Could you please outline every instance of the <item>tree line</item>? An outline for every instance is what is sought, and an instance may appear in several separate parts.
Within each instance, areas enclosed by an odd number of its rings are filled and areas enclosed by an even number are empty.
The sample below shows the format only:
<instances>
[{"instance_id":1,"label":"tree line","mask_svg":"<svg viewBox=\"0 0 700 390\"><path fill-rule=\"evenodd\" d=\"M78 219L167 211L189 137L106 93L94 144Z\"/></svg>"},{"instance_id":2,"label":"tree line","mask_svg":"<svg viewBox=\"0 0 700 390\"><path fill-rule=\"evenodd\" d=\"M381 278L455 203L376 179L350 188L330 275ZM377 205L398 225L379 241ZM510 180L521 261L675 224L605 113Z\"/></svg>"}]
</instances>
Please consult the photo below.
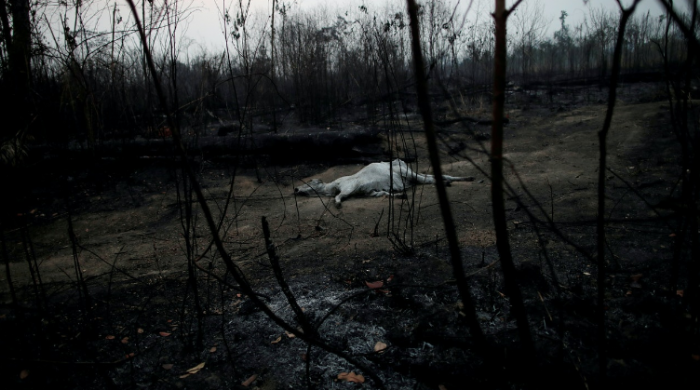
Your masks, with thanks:
<instances>
[{"instance_id":1,"label":"tree line","mask_svg":"<svg viewBox=\"0 0 700 390\"><path fill-rule=\"evenodd\" d=\"M176 115L180 125L197 132L216 119L233 122L252 131L255 122L273 131L292 109L299 123L330 123L341 120L346 109L362 108L367 119L388 113L390 101L395 112L409 113L416 110L411 69L410 26L402 1L385 7L366 5L334 11L301 9L287 1L272 1L273 11L266 15L252 8L250 2L235 2L218 12L222 25L223 49L215 51L200 48L186 36L184 26L194 10L184 1L151 2L143 1L137 4L161 79L167 80L168 110ZM146 65L131 14L114 2L92 1L1 1L0 6L0 78L5 93L2 108L16 120L2 131L3 143L20 145L29 134L40 140L83 139L93 144L104 138L140 135L162 136L164 123L150 81L152 76ZM557 23L545 19L542 2L528 0L513 12L507 38L508 81L525 86L574 79L606 83L612 65L611 58L619 19L614 11L590 6L582 22L572 25L564 9ZM430 0L419 5L418 14L423 50L433 93L440 94L441 86L454 94L463 94L471 104L486 96L493 76L494 26L485 3L473 2L461 7L447 0ZM682 62L687 42L679 28L665 15L655 16L648 13L632 15L628 23L622 48L621 73L660 72L664 62L675 67Z\"/></svg>"}]
</instances>

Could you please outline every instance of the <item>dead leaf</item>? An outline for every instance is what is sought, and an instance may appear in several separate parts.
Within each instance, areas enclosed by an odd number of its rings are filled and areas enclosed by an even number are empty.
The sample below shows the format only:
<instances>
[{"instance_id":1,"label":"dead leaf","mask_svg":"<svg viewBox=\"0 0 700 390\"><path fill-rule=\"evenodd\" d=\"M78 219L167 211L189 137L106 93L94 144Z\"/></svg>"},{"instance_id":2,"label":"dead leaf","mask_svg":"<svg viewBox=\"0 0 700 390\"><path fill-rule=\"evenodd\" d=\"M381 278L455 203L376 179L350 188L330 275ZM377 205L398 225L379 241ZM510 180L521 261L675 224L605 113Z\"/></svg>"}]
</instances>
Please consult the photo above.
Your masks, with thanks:
<instances>
[{"instance_id":1,"label":"dead leaf","mask_svg":"<svg viewBox=\"0 0 700 390\"><path fill-rule=\"evenodd\" d=\"M625 293L625 297L626 295L627 297L632 296L632 292L633 291L629 290Z\"/></svg>"},{"instance_id":2,"label":"dead leaf","mask_svg":"<svg viewBox=\"0 0 700 390\"><path fill-rule=\"evenodd\" d=\"M186 371L190 374L195 374L199 372L205 365L204 361L196 366L189 369Z\"/></svg>"},{"instance_id":3,"label":"dead leaf","mask_svg":"<svg viewBox=\"0 0 700 390\"><path fill-rule=\"evenodd\" d=\"M337 379L355 383L364 383L365 379L362 375L355 374L354 372L347 373L343 372L338 375Z\"/></svg>"},{"instance_id":4,"label":"dead leaf","mask_svg":"<svg viewBox=\"0 0 700 390\"><path fill-rule=\"evenodd\" d=\"M676 292L676 296L677 295L681 297L685 296L684 295L684 290L677 290Z\"/></svg>"},{"instance_id":5,"label":"dead leaf","mask_svg":"<svg viewBox=\"0 0 700 390\"><path fill-rule=\"evenodd\" d=\"M394 276L395 275L390 275L386 280L387 283L391 282L393 280Z\"/></svg>"},{"instance_id":6,"label":"dead leaf","mask_svg":"<svg viewBox=\"0 0 700 390\"><path fill-rule=\"evenodd\" d=\"M641 274L635 274L630 276L630 277L633 282L638 282L643 276L643 274L639 273Z\"/></svg>"},{"instance_id":7,"label":"dead leaf","mask_svg":"<svg viewBox=\"0 0 700 390\"><path fill-rule=\"evenodd\" d=\"M439 385L438 388L438 390L447 390L447 388L443 385Z\"/></svg>"},{"instance_id":8,"label":"dead leaf","mask_svg":"<svg viewBox=\"0 0 700 390\"><path fill-rule=\"evenodd\" d=\"M159 332L160 336L165 337L167 337L171 335L171 333L165 332Z\"/></svg>"},{"instance_id":9,"label":"dead leaf","mask_svg":"<svg viewBox=\"0 0 700 390\"><path fill-rule=\"evenodd\" d=\"M247 387L254 382L257 378L257 374L253 374L255 375L250 376L247 380L241 383L242 386Z\"/></svg>"},{"instance_id":10,"label":"dead leaf","mask_svg":"<svg viewBox=\"0 0 700 390\"><path fill-rule=\"evenodd\" d=\"M144 332L145 331L141 328L138 328L137 331L138 334L143 334Z\"/></svg>"},{"instance_id":11,"label":"dead leaf","mask_svg":"<svg viewBox=\"0 0 700 390\"><path fill-rule=\"evenodd\" d=\"M124 337L121 341L121 343L126 344L129 342L129 337Z\"/></svg>"},{"instance_id":12,"label":"dead leaf","mask_svg":"<svg viewBox=\"0 0 700 390\"><path fill-rule=\"evenodd\" d=\"M235 297L241 298L242 296L243 295L239 293L235 295L237 296Z\"/></svg>"},{"instance_id":13,"label":"dead leaf","mask_svg":"<svg viewBox=\"0 0 700 390\"><path fill-rule=\"evenodd\" d=\"M587 276L590 276L592 274L589 272L585 272L584 270L583 274Z\"/></svg>"},{"instance_id":14,"label":"dead leaf","mask_svg":"<svg viewBox=\"0 0 700 390\"><path fill-rule=\"evenodd\" d=\"M671 233L669 236L670 237L672 238L677 236L676 235L675 233Z\"/></svg>"},{"instance_id":15,"label":"dead leaf","mask_svg":"<svg viewBox=\"0 0 700 390\"><path fill-rule=\"evenodd\" d=\"M306 353L302 353L301 356L302 361L306 362L308 358Z\"/></svg>"},{"instance_id":16,"label":"dead leaf","mask_svg":"<svg viewBox=\"0 0 700 390\"><path fill-rule=\"evenodd\" d=\"M181 379L183 379L188 377L192 374L184 374L178 377Z\"/></svg>"},{"instance_id":17,"label":"dead leaf","mask_svg":"<svg viewBox=\"0 0 700 390\"><path fill-rule=\"evenodd\" d=\"M115 336L113 335L107 335L105 338L105 339L110 340L116 339L115 338Z\"/></svg>"},{"instance_id":18,"label":"dead leaf","mask_svg":"<svg viewBox=\"0 0 700 390\"><path fill-rule=\"evenodd\" d=\"M503 298L506 298L506 295L499 291L497 291L499 295Z\"/></svg>"},{"instance_id":19,"label":"dead leaf","mask_svg":"<svg viewBox=\"0 0 700 390\"><path fill-rule=\"evenodd\" d=\"M700 355L698 354L693 354L692 353L691 358L696 361L700 361Z\"/></svg>"},{"instance_id":20,"label":"dead leaf","mask_svg":"<svg viewBox=\"0 0 700 390\"><path fill-rule=\"evenodd\" d=\"M21 371L19 376L22 380L27 378L29 375L29 370L25 370L27 369Z\"/></svg>"},{"instance_id":21,"label":"dead leaf","mask_svg":"<svg viewBox=\"0 0 700 390\"><path fill-rule=\"evenodd\" d=\"M375 344L374 349L374 351L379 353L383 353L386 348L388 347L387 344L384 343L380 341L379 341Z\"/></svg>"},{"instance_id":22,"label":"dead leaf","mask_svg":"<svg viewBox=\"0 0 700 390\"><path fill-rule=\"evenodd\" d=\"M287 331L285 331L286 334L288 338L294 338L296 337L295 334Z\"/></svg>"},{"instance_id":23,"label":"dead leaf","mask_svg":"<svg viewBox=\"0 0 700 390\"><path fill-rule=\"evenodd\" d=\"M215 347L213 347L209 349L209 352L212 353L216 352L217 348Z\"/></svg>"},{"instance_id":24,"label":"dead leaf","mask_svg":"<svg viewBox=\"0 0 700 390\"><path fill-rule=\"evenodd\" d=\"M134 357L135 355L135 353L131 352L133 353L129 353L124 356L128 359L129 359Z\"/></svg>"},{"instance_id":25,"label":"dead leaf","mask_svg":"<svg viewBox=\"0 0 700 390\"><path fill-rule=\"evenodd\" d=\"M174 365L172 364L164 364L163 363L162 368L166 370L170 370L172 369Z\"/></svg>"},{"instance_id":26,"label":"dead leaf","mask_svg":"<svg viewBox=\"0 0 700 390\"><path fill-rule=\"evenodd\" d=\"M384 286L384 282L382 281L369 282L365 281L366 284L368 288L372 289L376 289L380 288Z\"/></svg>"},{"instance_id":27,"label":"dead leaf","mask_svg":"<svg viewBox=\"0 0 700 390\"><path fill-rule=\"evenodd\" d=\"M282 336L279 336L278 338L271 342L271 344L275 344L279 343L282 339Z\"/></svg>"}]
</instances>

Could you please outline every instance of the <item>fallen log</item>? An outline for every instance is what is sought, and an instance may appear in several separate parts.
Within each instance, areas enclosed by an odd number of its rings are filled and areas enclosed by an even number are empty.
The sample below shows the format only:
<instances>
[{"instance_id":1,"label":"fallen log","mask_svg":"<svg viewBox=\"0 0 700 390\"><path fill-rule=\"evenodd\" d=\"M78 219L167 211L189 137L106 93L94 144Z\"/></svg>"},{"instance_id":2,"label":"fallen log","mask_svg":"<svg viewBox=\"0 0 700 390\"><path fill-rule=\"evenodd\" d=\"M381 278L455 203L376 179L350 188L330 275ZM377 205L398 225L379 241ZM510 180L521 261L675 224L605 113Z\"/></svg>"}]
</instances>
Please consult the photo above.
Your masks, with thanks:
<instances>
[{"instance_id":1,"label":"fallen log","mask_svg":"<svg viewBox=\"0 0 700 390\"><path fill-rule=\"evenodd\" d=\"M274 134L274 133L220 136L184 137L187 151L193 155L202 155L206 158L246 157L250 156L265 158L277 163L308 161L364 161L365 159L375 161L385 155L379 129L363 130L325 131L313 130ZM150 138L136 137L128 139L108 139L91 146L88 142L75 140L62 144L39 144L30 146L30 153L45 158L75 157L86 156L113 158L146 157L155 158L172 156L175 147L172 138Z\"/></svg>"}]
</instances>

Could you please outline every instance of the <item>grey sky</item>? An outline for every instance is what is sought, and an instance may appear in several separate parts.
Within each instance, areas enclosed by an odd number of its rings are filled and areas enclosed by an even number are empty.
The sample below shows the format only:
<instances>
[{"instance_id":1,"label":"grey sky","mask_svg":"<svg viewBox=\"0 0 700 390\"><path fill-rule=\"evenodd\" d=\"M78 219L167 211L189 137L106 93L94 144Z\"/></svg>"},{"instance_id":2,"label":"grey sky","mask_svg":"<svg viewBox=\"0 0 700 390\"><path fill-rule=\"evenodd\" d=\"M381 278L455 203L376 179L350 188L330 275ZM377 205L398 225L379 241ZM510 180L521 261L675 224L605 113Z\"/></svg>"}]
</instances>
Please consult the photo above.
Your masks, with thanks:
<instances>
[{"instance_id":1,"label":"grey sky","mask_svg":"<svg viewBox=\"0 0 700 390\"><path fill-rule=\"evenodd\" d=\"M191 16L187 36L195 41L197 45L209 50L215 50L223 47L223 41L221 17L219 10L223 4L237 4L239 0L192 0L195 11ZM604 7L617 13L618 7L615 0L590 0L586 2L582 0L539 0L543 6L545 19L549 20L549 34L558 29L560 12L565 9L569 15L567 22L571 25L576 25L583 20L590 7ZM361 4L365 4L370 8L378 8L383 9L389 4L392 8L405 7L405 0L289 0L284 2L290 4L292 9L313 10L325 8L329 11L338 10L343 11L357 8ZM638 13L650 11L652 16L661 15L661 8L657 0L642 0L638 9ZM487 15L485 11L492 11L494 2L491 0L474 0L475 6L470 10L471 15L480 8L482 22ZM269 15L272 0L252 0L252 7L262 14ZM468 4L470 0L461 0L462 7ZM631 4L633 0L623 0L623 4L627 5ZM525 2L536 3L538 0L524 0ZM446 0L455 5L458 0ZM507 0L510 5L515 0Z\"/></svg>"}]
</instances>

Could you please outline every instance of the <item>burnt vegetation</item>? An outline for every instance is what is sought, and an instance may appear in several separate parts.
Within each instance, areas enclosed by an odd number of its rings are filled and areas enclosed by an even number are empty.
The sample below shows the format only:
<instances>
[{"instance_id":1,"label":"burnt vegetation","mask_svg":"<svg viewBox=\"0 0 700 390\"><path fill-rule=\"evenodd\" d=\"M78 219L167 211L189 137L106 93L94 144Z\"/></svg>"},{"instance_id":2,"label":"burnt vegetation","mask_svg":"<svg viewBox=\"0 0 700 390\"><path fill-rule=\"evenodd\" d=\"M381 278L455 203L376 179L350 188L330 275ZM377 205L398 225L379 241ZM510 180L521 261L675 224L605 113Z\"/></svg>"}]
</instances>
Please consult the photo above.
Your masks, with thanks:
<instances>
[{"instance_id":1,"label":"burnt vegetation","mask_svg":"<svg viewBox=\"0 0 700 390\"><path fill-rule=\"evenodd\" d=\"M189 1L0 1L0 108L6 121L0 128L0 325L0 382L12 388L368 388L391 389L671 387L698 388L700 367L700 165L695 152L700 146L698 4L660 0L664 14L643 13L635 0L609 8L583 7L586 16L573 20L566 9L552 22L538 0L451 1L431 0L306 9L291 1L271 0L266 12L246 1L222 2L215 21L223 27L219 42L208 50L189 39L186 27L198 11ZM347 200L340 209L324 196L295 198L292 189L320 175L327 181L356 172L364 163L404 159L415 172L435 174L435 186L415 186L400 196ZM476 176L475 182L445 185L441 175Z\"/></svg>"}]
</instances>

